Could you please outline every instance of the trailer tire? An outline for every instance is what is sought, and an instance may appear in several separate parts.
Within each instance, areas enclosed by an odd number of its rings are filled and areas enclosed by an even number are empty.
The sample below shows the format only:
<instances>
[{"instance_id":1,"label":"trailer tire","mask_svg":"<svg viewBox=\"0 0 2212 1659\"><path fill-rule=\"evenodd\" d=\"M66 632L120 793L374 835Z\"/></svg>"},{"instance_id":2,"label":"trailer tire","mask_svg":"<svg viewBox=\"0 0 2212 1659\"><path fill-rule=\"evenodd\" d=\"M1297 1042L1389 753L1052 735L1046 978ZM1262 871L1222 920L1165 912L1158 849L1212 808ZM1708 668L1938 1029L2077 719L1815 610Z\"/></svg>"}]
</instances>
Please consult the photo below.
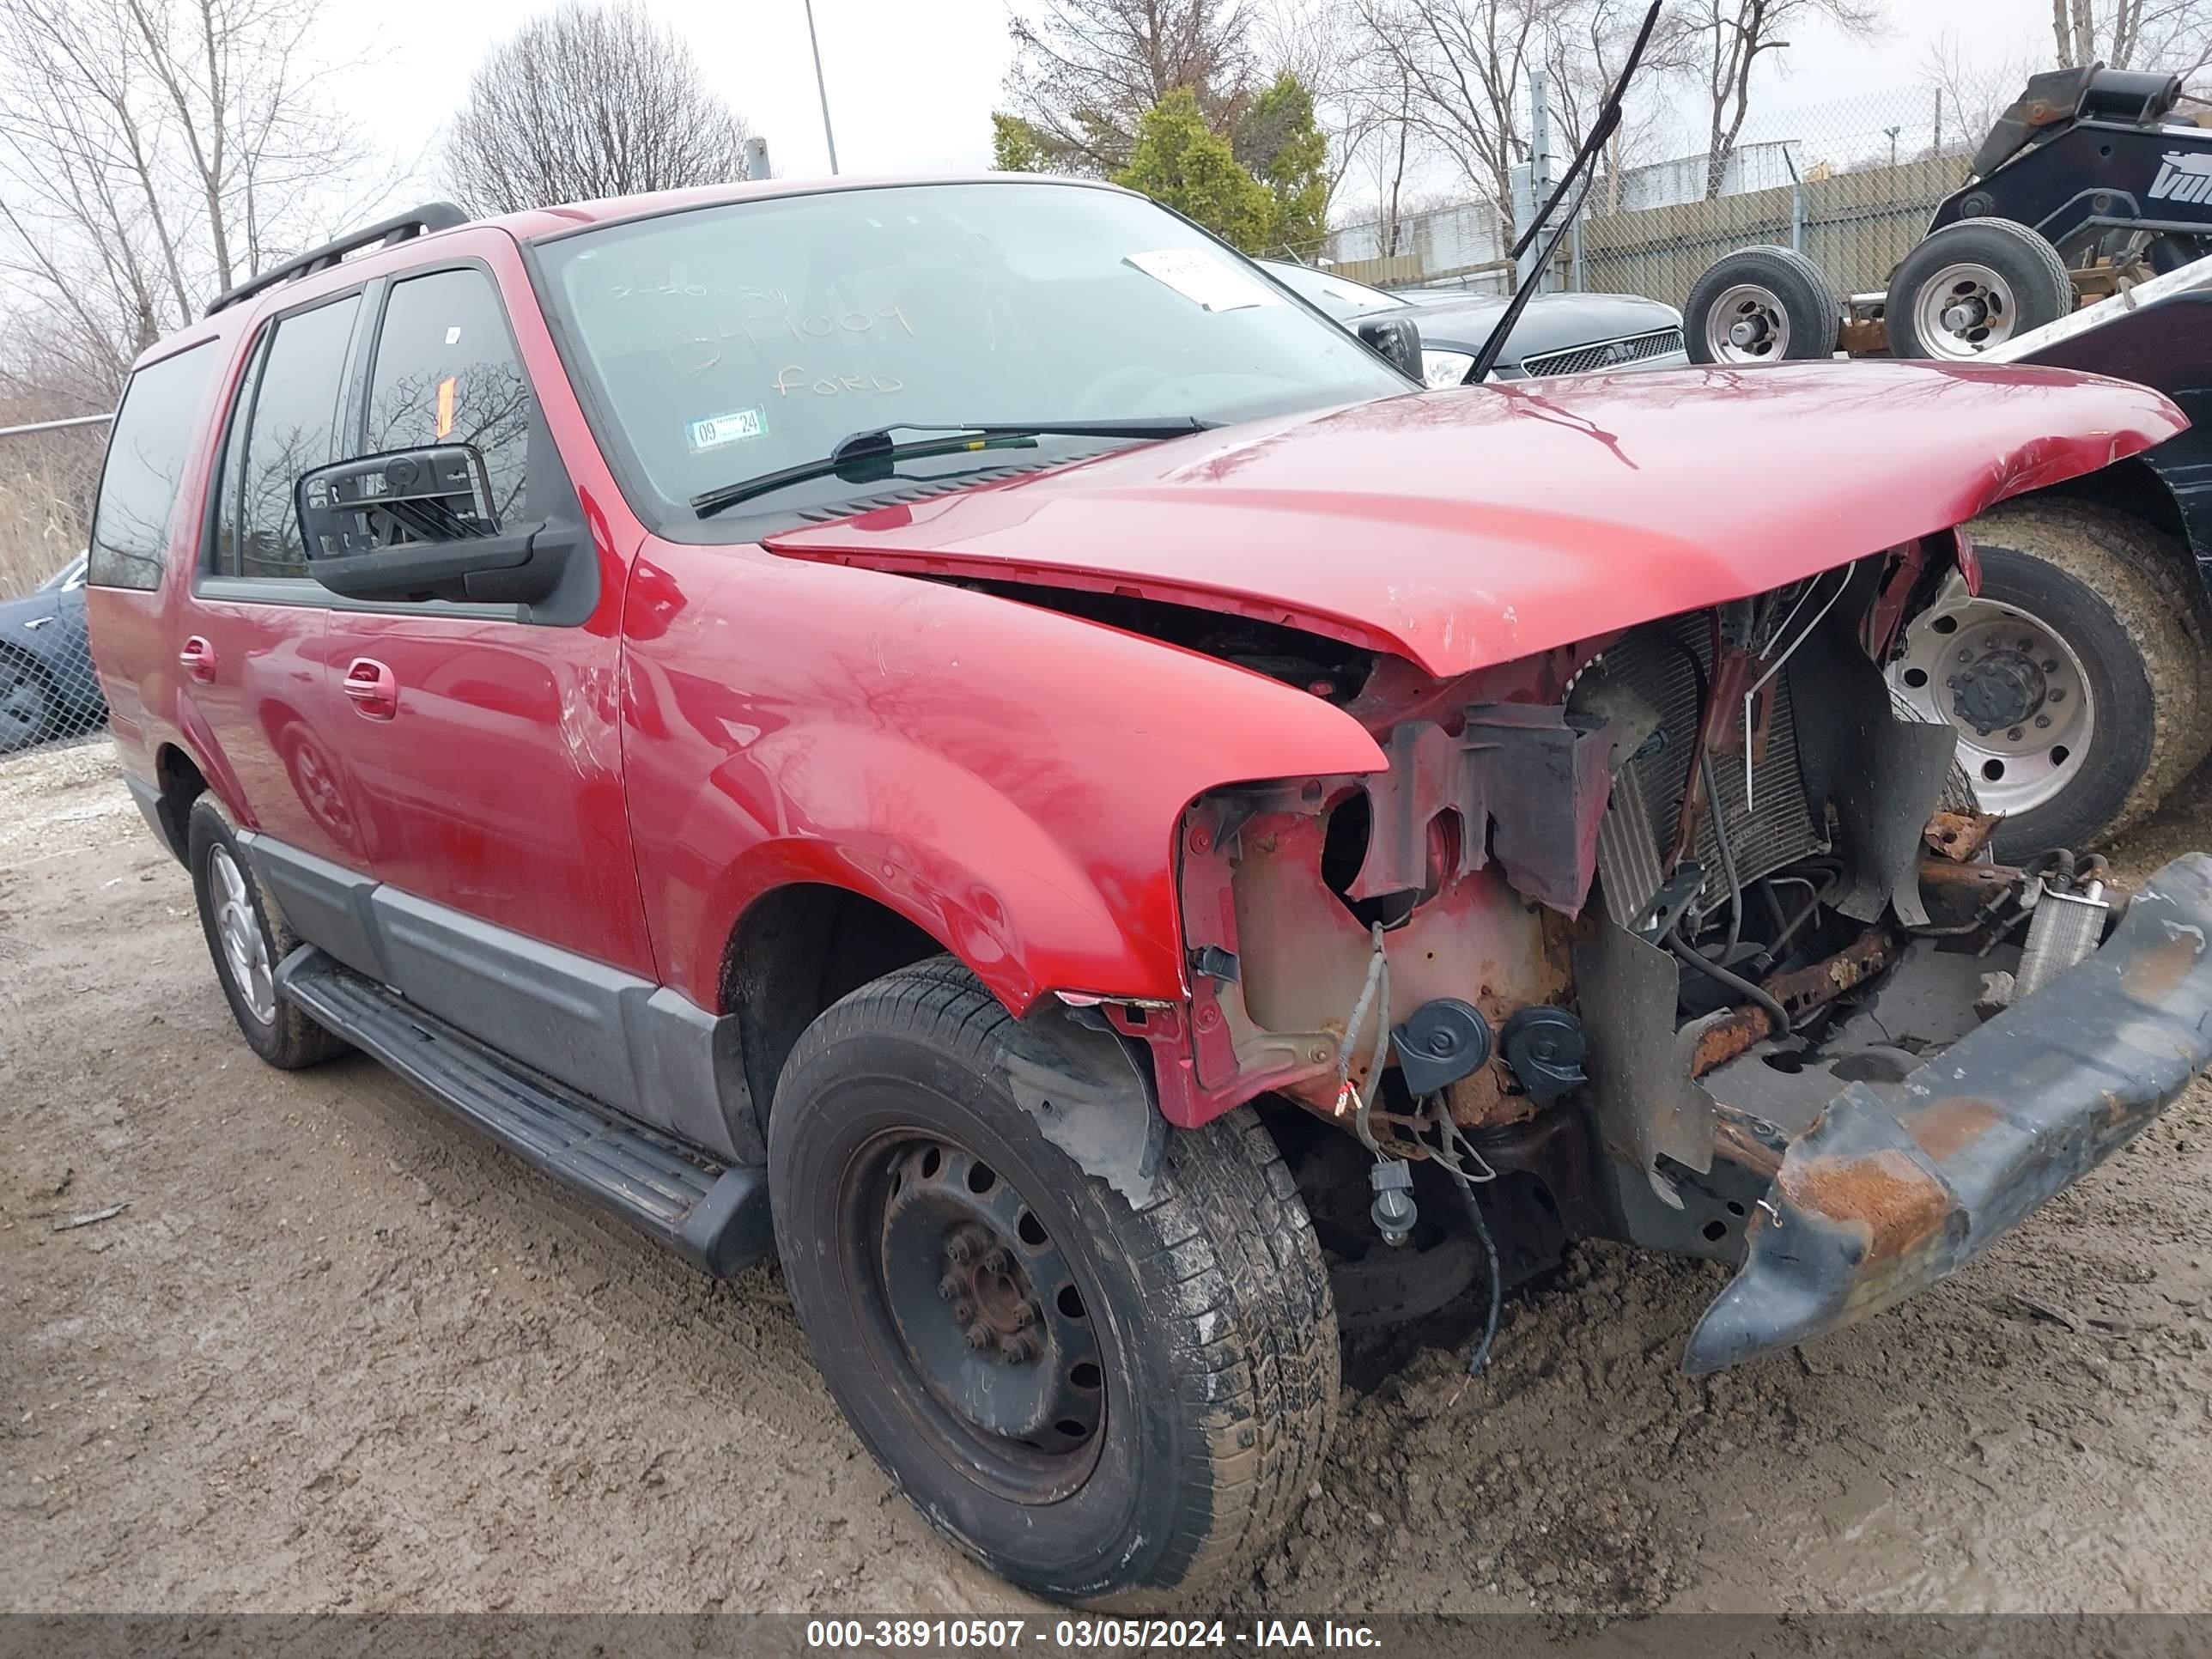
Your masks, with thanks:
<instances>
[{"instance_id":1,"label":"trailer tire","mask_svg":"<svg viewBox=\"0 0 2212 1659\"><path fill-rule=\"evenodd\" d=\"M1715 263L1693 284L1684 311L1685 348L1692 362L1733 367L1778 361L1826 359L1835 353L1840 325L1841 304L1831 283L1817 265L1793 250L1771 245L1740 248Z\"/></svg>"},{"instance_id":2,"label":"trailer tire","mask_svg":"<svg viewBox=\"0 0 2212 1659\"><path fill-rule=\"evenodd\" d=\"M2072 276L2057 248L2037 231L2011 220L1987 217L1959 221L1933 232L1906 255L1892 276L1884 307L1892 356L1969 362L1985 350L2068 315L2075 303Z\"/></svg>"}]
</instances>

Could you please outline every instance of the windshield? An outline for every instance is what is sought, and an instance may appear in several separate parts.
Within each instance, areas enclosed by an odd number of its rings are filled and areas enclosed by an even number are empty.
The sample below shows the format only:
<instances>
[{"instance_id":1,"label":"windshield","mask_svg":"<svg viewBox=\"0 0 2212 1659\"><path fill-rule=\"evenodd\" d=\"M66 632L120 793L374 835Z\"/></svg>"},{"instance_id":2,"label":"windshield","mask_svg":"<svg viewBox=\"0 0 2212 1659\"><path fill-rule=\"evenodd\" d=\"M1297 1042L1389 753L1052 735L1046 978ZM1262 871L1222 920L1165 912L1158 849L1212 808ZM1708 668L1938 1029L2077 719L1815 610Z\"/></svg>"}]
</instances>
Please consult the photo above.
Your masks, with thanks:
<instances>
[{"instance_id":1,"label":"windshield","mask_svg":"<svg viewBox=\"0 0 2212 1659\"><path fill-rule=\"evenodd\" d=\"M1239 256L1144 198L1094 187L1007 182L840 190L681 212L560 239L543 246L548 305L561 313L613 431L601 434L655 498L664 527L690 520L689 498L720 486L821 458L849 433L899 423L1067 422L1184 416L1223 422L1402 393L1408 384L1352 337L1285 297ZM830 477L789 486L761 502L781 513L879 492L883 485ZM915 479L1035 458L1021 451L902 463L898 476ZM1036 453L1048 459L1097 453L1112 441L1045 436Z\"/></svg>"},{"instance_id":2,"label":"windshield","mask_svg":"<svg viewBox=\"0 0 2212 1659\"><path fill-rule=\"evenodd\" d=\"M1340 321L1410 306L1409 302L1383 291L1322 270L1287 263L1263 261L1266 269L1293 290Z\"/></svg>"}]
</instances>

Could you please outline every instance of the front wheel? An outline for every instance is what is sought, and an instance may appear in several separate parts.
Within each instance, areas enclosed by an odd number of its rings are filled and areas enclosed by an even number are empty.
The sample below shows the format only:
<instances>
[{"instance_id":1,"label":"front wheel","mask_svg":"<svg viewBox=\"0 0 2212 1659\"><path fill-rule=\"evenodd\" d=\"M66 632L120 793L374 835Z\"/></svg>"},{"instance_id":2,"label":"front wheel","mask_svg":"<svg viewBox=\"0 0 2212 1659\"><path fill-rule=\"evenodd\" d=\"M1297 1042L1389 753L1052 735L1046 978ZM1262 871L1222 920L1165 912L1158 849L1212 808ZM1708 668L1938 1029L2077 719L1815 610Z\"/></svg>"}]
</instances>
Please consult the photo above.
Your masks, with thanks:
<instances>
[{"instance_id":1,"label":"front wheel","mask_svg":"<svg viewBox=\"0 0 2212 1659\"><path fill-rule=\"evenodd\" d=\"M1340 1360L1327 1273L1306 1212L1268 1133L1249 1109L1169 1138L1148 1202L1139 1210L1048 1141L1005 1082L1010 1018L963 968L939 960L889 975L831 1007L805 1035L782 1073L769 1130L772 1206L784 1275L817 1365L860 1439L931 1522L999 1576L1054 1601L1131 1607L1192 1591L1249 1566L1279 1536L1318 1468L1334 1419Z\"/></svg>"},{"instance_id":2,"label":"front wheel","mask_svg":"<svg viewBox=\"0 0 2212 1659\"><path fill-rule=\"evenodd\" d=\"M2088 503L2040 500L2004 505L1967 526L1983 566L1982 592L1971 596L1956 580L1911 624L1903 653L1890 669L1894 692L1922 718L1951 723L1959 732L1959 756L1983 809L2005 815L1994 842L2000 859L2017 863L2058 846L2083 851L2137 823L2203 754L2205 733L2199 713L2208 664L2197 598L2186 589L2185 555L2148 526Z\"/></svg>"}]
</instances>

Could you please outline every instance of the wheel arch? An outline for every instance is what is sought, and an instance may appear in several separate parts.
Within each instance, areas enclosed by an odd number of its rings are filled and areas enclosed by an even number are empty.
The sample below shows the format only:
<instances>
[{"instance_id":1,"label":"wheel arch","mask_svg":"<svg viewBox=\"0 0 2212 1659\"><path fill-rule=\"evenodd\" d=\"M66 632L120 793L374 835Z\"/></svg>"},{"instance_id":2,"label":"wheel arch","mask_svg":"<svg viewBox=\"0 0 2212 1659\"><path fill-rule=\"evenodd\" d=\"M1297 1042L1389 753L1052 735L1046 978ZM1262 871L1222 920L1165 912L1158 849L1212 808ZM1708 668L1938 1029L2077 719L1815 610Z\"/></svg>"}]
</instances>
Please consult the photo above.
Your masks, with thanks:
<instances>
[{"instance_id":1,"label":"wheel arch","mask_svg":"<svg viewBox=\"0 0 2212 1659\"><path fill-rule=\"evenodd\" d=\"M736 1042L722 1061L739 1067L763 1134L782 1066L808 1026L828 1007L862 985L921 960L951 952L947 943L882 895L827 879L799 878L766 888L747 904L730 928L720 961L716 1012L735 1018Z\"/></svg>"},{"instance_id":2,"label":"wheel arch","mask_svg":"<svg viewBox=\"0 0 2212 1659\"><path fill-rule=\"evenodd\" d=\"M192 804L209 787L204 770L185 749L172 741L157 744L154 757L155 783L156 791L155 816L164 840L180 864L188 860L188 823Z\"/></svg>"}]
</instances>

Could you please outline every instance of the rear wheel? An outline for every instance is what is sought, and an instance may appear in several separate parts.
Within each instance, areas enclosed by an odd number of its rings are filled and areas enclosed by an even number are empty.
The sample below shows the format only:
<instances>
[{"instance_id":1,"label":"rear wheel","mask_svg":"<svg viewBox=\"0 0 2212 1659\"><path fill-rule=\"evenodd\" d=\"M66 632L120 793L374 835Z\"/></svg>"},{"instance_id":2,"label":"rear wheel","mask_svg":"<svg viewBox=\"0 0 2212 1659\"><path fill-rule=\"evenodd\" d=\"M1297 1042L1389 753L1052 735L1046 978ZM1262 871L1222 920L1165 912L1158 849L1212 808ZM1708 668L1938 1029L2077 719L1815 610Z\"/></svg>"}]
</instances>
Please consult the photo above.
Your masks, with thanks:
<instances>
[{"instance_id":1,"label":"rear wheel","mask_svg":"<svg viewBox=\"0 0 2212 1659\"><path fill-rule=\"evenodd\" d=\"M1777 361L1826 359L1836 350L1841 317L1840 301L1820 268L1791 249L1761 246L1738 250L1717 262L1692 286L1685 309L1685 343L1692 362L1735 367Z\"/></svg>"},{"instance_id":2,"label":"rear wheel","mask_svg":"<svg viewBox=\"0 0 2212 1659\"><path fill-rule=\"evenodd\" d=\"M241 1035L260 1059L281 1069L298 1069L324 1061L346 1050L348 1045L276 992L274 969L301 941L290 932L254 873L221 805L212 796L203 793L192 805L188 823L188 860L204 933L216 974Z\"/></svg>"},{"instance_id":3,"label":"rear wheel","mask_svg":"<svg viewBox=\"0 0 2212 1659\"><path fill-rule=\"evenodd\" d=\"M2078 850L2100 843L2139 821L2204 753L2200 712L2208 664L2195 611L2165 568L2182 556L2149 528L2106 509L2067 501L2029 501L1997 508L1968 527L1983 563L1982 592L1970 596L1956 580L1911 625L1903 654L1891 668L1893 690L1923 718L1948 721L1959 731L1960 759L1983 809L2005 814L1995 842L1999 857L2015 862L2060 845Z\"/></svg>"},{"instance_id":4,"label":"rear wheel","mask_svg":"<svg viewBox=\"0 0 2212 1659\"><path fill-rule=\"evenodd\" d=\"M2029 227L1998 217L1954 222L1926 237L1899 264L1888 288L1885 310L1892 356L1963 362L2069 314L2075 299L2071 277L2063 259L2051 242Z\"/></svg>"},{"instance_id":5,"label":"rear wheel","mask_svg":"<svg viewBox=\"0 0 2212 1659\"><path fill-rule=\"evenodd\" d=\"M1007 1015L964 969L941 960L891 974L834 1006L805 1035L782 1073L769 1132L773 1208L782 1269L817 1364L861 1440L929 1520L993 1571L1055 1601L1133 1605L1194 1589L1249 1566L1279 1536L1318 1467L1335 1413L1339 1359L1327 1274L1307 1216L1268 1133L1249 1109L1169 1138L1148 1203L1139 1210L1050 1144L1006 1085Z\"/></svg>"}]
</instances>

